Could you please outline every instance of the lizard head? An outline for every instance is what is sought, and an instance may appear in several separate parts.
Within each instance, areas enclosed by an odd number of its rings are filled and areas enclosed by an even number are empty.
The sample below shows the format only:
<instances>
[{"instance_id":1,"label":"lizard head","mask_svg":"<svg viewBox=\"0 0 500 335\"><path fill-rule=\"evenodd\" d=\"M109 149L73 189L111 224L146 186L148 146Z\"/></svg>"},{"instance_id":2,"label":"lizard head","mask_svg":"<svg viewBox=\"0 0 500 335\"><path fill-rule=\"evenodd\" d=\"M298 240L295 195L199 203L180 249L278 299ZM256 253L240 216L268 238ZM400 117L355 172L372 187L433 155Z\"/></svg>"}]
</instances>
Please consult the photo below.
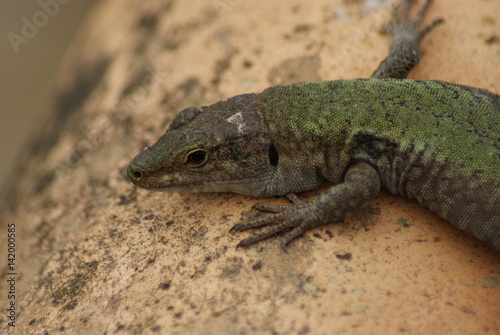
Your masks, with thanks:
<instances>
[{"instance_id":1,"label":"lizard head","mask_svg":"<svg viewBox=\"0 0 500 335\"><path fill-rule=\"evenodd\" d=\"M275 171L278 157L266 127L259 112L259 108L255 93L233 97L209 106L198 108L191 107L181 111L173 121L169 129L157 142L135 157L130 164L128 170L129 179L137 186L152 190L176 192L232 192L250 195L262 195L266 180Z\"/></svg>"}]
</instances>

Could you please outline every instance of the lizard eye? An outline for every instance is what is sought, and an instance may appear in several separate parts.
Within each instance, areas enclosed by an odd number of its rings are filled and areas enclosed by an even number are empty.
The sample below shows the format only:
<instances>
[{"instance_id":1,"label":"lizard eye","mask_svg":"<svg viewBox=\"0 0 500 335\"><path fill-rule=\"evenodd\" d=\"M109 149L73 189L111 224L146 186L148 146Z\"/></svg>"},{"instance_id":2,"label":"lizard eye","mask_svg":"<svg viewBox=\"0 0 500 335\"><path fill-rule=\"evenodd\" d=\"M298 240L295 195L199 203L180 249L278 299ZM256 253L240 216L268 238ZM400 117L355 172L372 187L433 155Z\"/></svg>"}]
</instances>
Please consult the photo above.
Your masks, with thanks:
<instances>
[{"instance_id":1,"label":"lizard eye","mask_svg":"<svg viewBox=\"0 0 500 335\"><path fill-rule=\"evenodd\" d=\"M207 162L208 158L207 152L203 150L199 149L195 149L188 153L186 159L186 163L191 165L195 167L200 167L204 165Z\"/></svg>"}]
</instances>

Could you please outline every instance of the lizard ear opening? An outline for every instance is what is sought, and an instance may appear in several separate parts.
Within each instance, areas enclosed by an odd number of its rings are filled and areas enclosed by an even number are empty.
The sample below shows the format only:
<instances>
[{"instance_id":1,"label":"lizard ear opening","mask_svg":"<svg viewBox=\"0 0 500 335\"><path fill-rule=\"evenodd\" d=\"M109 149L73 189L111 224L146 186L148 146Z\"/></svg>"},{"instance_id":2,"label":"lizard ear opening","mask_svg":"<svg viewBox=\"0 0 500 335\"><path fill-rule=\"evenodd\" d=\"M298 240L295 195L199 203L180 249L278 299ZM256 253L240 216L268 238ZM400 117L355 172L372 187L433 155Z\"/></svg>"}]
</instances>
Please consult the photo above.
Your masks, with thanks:
<instances>
[{"instance_id":1,"label":"lizard ear opening","mask_svg":"<svg viewBox=\"0 0 500 335\"><path fill-rule=\"evenodd\" d=\"M269 148L268 154L269 158L269 162L271 166L277 166L279 159L279 155L273 143L271 145Z\"/></svg>"}]
</instances>

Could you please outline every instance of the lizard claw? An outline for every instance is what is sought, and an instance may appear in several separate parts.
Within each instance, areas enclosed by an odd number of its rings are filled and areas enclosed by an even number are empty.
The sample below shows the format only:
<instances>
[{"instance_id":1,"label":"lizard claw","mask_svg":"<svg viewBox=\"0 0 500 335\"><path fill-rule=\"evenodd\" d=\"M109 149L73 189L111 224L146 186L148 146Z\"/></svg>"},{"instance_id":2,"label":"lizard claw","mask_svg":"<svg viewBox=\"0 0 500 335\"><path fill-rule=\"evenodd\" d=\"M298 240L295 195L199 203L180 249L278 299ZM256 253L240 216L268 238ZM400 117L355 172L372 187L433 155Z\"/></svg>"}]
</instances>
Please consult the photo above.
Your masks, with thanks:
<instances>
[{"instance_id":1,"label":"lizard claw","mask_svg":"<svg viewBox=\"0 0 500 335\"><path fill-rule=\"evenodd\" d=\"M420 30L419 35L419 36L421 40L424 36L438 25L445 22L443 18L437 18L430 24Z\"/></svg>"},{"instance_id":2,"label":"lizard claw","mask_svg":"<svg viewBox=\"0 0 500 335\"><path fill-rule=\"evenodd\" d=\"M287 253L288 253L287 246L288 242L284 239L281 239L281 240L280 244L283 251Z\"/></svg>"}]
</instances>

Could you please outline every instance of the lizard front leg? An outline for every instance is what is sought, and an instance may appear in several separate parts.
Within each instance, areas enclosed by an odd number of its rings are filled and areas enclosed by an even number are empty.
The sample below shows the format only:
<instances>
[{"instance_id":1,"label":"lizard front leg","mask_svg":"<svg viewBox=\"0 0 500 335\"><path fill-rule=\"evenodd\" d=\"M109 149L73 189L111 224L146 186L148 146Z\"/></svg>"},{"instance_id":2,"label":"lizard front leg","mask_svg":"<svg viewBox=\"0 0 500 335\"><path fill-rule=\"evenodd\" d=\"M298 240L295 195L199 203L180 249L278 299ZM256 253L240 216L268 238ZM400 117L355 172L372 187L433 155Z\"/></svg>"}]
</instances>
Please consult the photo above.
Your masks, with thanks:
<instances>
[{"instance_id":1,"label":"lizard front leg","mask_svg":"<svg viewBox=\"0 0 500 335\"><path fill-rule=\"evenodd\" d=\"M230 230L239 231L271 224L276 224L268 230L250 237L241 241L237 246L246 246L262 240L284 230L293 229L281 239L281 247L286 251L287 244L307 230L319 226L327 224L342 218L348 213L356 209L368 200L373 199L380 189L381 181L378 172L369 164L359 161L348 168L343 182L330 188L311 202L302 202L289 206L282 206L256 205L256 209L276 212L265 217L244 223L237 224Z\"/></svg>"}]
</instances>

